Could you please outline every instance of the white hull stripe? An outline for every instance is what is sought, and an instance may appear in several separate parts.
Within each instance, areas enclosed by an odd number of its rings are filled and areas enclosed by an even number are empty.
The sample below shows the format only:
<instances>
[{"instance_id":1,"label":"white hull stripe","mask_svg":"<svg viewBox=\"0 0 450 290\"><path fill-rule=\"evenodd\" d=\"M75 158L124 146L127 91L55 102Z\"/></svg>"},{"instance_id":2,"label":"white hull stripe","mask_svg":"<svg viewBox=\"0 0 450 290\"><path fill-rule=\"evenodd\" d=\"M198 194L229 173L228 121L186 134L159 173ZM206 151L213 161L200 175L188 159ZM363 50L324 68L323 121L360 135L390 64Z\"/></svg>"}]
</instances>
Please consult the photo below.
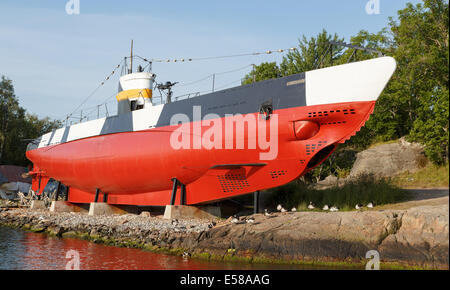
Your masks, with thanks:
<instances>
[{"instance_id":1,"label":"white hull stripe","mask_svg":"<svg viewBox=\"0 0 450 290\"><path fill-rule=\"evenodd\" d=\"M116 129L117 132L138 131L154 128L158 120L164 105L160 105L154 106L135 111L118 116L114 116L106 118L102 118L73 125L55 130L42 136L38 146L40 148L48 146L67 142L108 133L103 131L108 129L109 126L105 126L106 120L111 124L117 128L113 123L120 123L125 126L118 130ZM131 124L132 128L126 126Z\"/></svg>"},{"instance_id":2,"label":"white hull stripe","mask_svg":"<svg viewBox=\"0 0 450 290\"><path fill-rule=\"evenodd\" d=\"M342 65L306 72L305 76L306 84L306 106L334 103L365 101L374 101L378 98L394 72L396 67L396 61L391 57L382 57L373 59Z\"/></svg>"}]
</instances>

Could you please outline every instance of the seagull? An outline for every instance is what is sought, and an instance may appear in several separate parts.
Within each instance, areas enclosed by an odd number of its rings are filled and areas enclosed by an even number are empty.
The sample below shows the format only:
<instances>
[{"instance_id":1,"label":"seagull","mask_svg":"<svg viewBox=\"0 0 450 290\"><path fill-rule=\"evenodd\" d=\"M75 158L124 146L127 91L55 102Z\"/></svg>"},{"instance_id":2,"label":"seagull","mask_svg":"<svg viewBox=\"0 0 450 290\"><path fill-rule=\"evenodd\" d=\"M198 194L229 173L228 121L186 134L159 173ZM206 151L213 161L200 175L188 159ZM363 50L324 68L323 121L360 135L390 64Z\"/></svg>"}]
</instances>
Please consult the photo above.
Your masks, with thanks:
<instances>
[{"instance_id":1,"label":"seagull","mask_svg":"<svg viewBox=\"0 0 450 290\"><path fill-rule=\"evenodd\" d=\"M235 216L237 215L234 215L231 221L231 223L235 223L235 224L239 222L239 219Z\"/></svg>"},{"instance_id":2,"label":"seagull","mask_svg":"<svg viewBox=\"0 0 450 290\"><path fill-rule=\"evenodd\" d=\"M178 220L177 219L173 219L171 222L172 225L174 226L178 225Z\"/></svg>"},{"instance_id":3,"label":"seagull","mask_svg":"<svg viewBox=\"0 0 450 290\"><path fill-rule=\"evenodd\" d=\"M187 259L191 256L190 253L186 252L182 252L184 253L182 255L183 259Z\"/></svg>"},{"instance_id":4,"label":"seagull","mask_svg":"<svg viewBox=\"0 0 450 290\"><path fill-rule=\"evenodd\" d=\"M254 223L255 219L253 217L249 217L251 218L246 219L246 223Z\"/></svg>"},{"instance_id":5,"label":"seagull","mask_svg":"<svg viewBox=\"0 0 450 290\"><path fill-rule=\"evenodd\" d=\"M374 207L372 202L371 202L367 204L368 209L369 208L373 208Z\"/></svg>"},{"instance_id":6,"label":"seagull","mask_svg":"<svg viewBox=\"0 0 450 290\"><path fill-rule=\"evenodd\" d=\"M315 208L313 204L312 203L311 201L308 206L308 210L309 209L311 210Z\"/></svg>"},{"instance_id":7,"label":"seagull","mask_svg":"<svg viewBox=\"0 0 450 290\"><path fill-rule=\"evenodd\" d=\"M292 212L296 212L297 210L294 206L291 210Z\"/></svg>"},{"instance_id":8,"label":"seagull","mask_svg":"<svg viewBox=\"0 0 450 290\"><path fill-rule=\"evenodd\" d=\"M326 204L323 208L324 212L325 211L329 210L329 206L327 205Z\"/></svg>"},{"instance_id":9,"label":"seagull","mask_svg":"<svg viewBox=\"0 0 450 290\"><path fill-rule=\"evenodd\" d=\"M331 212L337 212L339 210L336 206L332 206L330 209Z\"/></svg>"},{"instance_id":10,"label":"seagull","mask_svg":"<svg viewBox=\"0 0 450 290\"><path fill-rule=\"evenodd\" d=\"M271 214L266 208L264 211L264 215L267 216L271 216Z\"/></svg>"},{"instance_id":11,"label":"seagull","mask_svg":"<svg viewBox=\"0 0 450 290\"><path fill-rule=\"evenodd\" d=\"M283 208L281 208L281 212L283 213L287 212L287 210Z\"/></svg>"},{"instance_id":12,"label":"seagull","mask_svg":"<svg viewBox=\"0 0 450 290\"><path fill-rule=\"evenodd\" d=\"M280 203L277 207L277 210L280 211L281 211L283 207L282 206Z\"/></svg>"},{"instance_id":13,"label":"seagull","mask_svg":"<svg viewBox=\"0 0 450 290\"><path fill-rule=\"evenodd\" d=\"M356 204L355 209L358 210L362 209L362 205L358 204Z\"/></svg>"}]
</instances>

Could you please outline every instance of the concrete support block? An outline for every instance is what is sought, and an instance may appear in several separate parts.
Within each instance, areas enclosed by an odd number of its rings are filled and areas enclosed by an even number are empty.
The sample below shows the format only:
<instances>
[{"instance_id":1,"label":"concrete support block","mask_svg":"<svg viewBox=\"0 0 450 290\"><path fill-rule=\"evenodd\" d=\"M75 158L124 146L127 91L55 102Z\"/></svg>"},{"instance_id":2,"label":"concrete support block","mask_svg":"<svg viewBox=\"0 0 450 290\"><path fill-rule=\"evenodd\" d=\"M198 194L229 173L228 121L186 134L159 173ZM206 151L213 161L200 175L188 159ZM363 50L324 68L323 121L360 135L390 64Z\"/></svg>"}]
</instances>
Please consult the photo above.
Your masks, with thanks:
<instances>
[{"instance_id":1,"label":"concrete support block","mask_svg":"<svg viewBox=\"0 0 450 290\"><path fill-rule=\"evenodd\" d=\"M32 200L30 207L31 210L40 210L47 209L47 207L45 205L44 201L40 200Z\"/></svg>"},{"instance_id":2,"label":"concrete support block","mask_svg":"<svg viewBox=\"0 0 450 290\"><path fill-rule=\"evenodd\" d=\"M189 218L204 219L209 219L207 220L215 219L219 217L221 212L220 207L208 206L203 207L199 207L180 205L167 205L165 209L164 218L167 219Z\"/></svg>"},{"instance_id":3,"label":"concrete support block","mask_svg":"<svg viewBox=\"0 0 450 290\"><path fill-rule=\"evenodd\" d=\"M60 201L62 200L58 201L52 201L50 208L50 212L87 212L87 210L77 205L66 201Z\"/></svg>"},{"instance_id":4,"label":"concrete support block","mask_svg":"<svg viewBox=\"0 0 450 290\"><path fill-rule=\"evenodd\" d=\"M93 202L95 203L90 203L89 211L88 215L105 215L120 214L124 214L128 212L116 206L101 202L96 202L98 203Z\"/></svg>"}]
</instances>

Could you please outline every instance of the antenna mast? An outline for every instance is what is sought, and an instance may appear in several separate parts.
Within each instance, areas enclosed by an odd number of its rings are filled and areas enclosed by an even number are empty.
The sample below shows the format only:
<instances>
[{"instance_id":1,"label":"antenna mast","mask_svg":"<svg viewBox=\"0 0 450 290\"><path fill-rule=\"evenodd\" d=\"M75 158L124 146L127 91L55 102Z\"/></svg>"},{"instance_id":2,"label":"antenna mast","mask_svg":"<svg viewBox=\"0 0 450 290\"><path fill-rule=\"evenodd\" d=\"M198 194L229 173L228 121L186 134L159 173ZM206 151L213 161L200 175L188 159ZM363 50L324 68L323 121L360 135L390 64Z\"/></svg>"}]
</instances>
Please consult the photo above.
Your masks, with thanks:
<instances>
[{"instance_id":1,"label":"antenna mast","mask_svg":"<svg viewBox=\"0 0 450 290\"><path fill-rule=\"evenodd\" d=\"M130 64L129 73L132 73L133 61L133 40L131 40L131 45L130 60Z\"/></svg>"}]
</instances>

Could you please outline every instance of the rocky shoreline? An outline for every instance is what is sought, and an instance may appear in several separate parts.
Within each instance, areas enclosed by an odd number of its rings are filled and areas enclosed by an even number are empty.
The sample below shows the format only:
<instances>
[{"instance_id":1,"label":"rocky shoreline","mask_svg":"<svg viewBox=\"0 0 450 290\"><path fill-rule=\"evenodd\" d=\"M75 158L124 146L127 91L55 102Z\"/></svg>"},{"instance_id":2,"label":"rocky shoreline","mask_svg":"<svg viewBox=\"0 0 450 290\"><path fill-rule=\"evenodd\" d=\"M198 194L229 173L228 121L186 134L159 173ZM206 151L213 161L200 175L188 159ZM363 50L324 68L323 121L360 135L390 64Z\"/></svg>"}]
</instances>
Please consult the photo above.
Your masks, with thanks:
<instances>
[{"instance_id":1,"label":"rocky shoreline","mask_svg":"<svg viewBox=\"0 0 450 290\"><path fill-rule=\"evenodd\" d=\"M395 268L408 267L449 269L449 211L448 198L446 204L431 206L419 206L404 210L381 210L328 213L316 212L275 213L268 217L261 214L253 215L254 223L245 223L246 217L241 217L238 223L222 220L209 221L205 220L167 220L159 216L153 217L131 214L103 216L91 216L81 213L58 213L6 207L0 208L0 224L55 236L81 238L110 245L132 247L158 252L189 256L197 258L232 261L294 263L337 263L364 265L366 252L370 250L378 250L382 264Z\"/></svg>"}]
</instances>

